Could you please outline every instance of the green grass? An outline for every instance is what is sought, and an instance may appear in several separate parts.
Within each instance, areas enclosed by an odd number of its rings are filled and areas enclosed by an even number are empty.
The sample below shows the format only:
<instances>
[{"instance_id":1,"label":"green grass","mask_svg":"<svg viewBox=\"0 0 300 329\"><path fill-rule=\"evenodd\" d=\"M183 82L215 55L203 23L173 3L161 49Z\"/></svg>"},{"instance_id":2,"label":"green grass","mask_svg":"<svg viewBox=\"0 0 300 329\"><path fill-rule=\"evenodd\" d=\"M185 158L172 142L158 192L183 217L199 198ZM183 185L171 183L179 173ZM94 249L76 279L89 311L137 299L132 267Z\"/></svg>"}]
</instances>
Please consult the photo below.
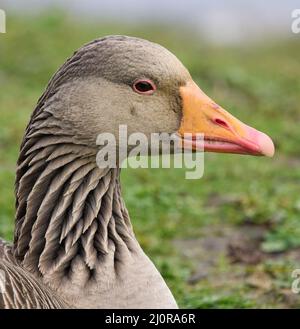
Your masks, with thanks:
<instances>
[{"instance_id":1,"label":"green grass","mask_svg":"<svg viewBox=\"0 0 300 329\"><path fill-rule=\"evenodd\" d=\"M300 67L299 62L300 44L298 40L269 44L260 47L248 46L243 49L212 47L194 41L189 31L178 32L163 26L119 26L115 24L101 24L73 21L59 12L32 18L8 17L7 35L0 35L0 84L1 88L0 111L0 235L8 240L12 238L14 215L14 174L19 145L31 112L51 75L76 48L93 39L109 34L127 34L143 37L160 43L175 53L184 63L202 89L225 108L243 121L269 134L275 140L276 154L273 159L231 155L205 154L205 174L201 180L185 180L183 170L151 169L123 170L122 177L124 194L139 241L158 267L166 279L181 307L202 308L300 307L300 296L295 296L290 292L291 272L300 265L297 253L300 247L300 136L299 132L300 112ZM207 252L200 244L208 237L231 239L222 231L229 227L232 232L238 232L245 224L266 229L261 242L257 247L264 255L264 259L255 264L233 263L224 249L213 254L208 274L193 284L189 283L189 277L200 269ZM190 240L201 252L194 257L187 256ZM269 287L263 287L260 282L253 284L252 277L263 276ZM186 247L178 248L178 240Z\"/></svg>"}]
</instances>

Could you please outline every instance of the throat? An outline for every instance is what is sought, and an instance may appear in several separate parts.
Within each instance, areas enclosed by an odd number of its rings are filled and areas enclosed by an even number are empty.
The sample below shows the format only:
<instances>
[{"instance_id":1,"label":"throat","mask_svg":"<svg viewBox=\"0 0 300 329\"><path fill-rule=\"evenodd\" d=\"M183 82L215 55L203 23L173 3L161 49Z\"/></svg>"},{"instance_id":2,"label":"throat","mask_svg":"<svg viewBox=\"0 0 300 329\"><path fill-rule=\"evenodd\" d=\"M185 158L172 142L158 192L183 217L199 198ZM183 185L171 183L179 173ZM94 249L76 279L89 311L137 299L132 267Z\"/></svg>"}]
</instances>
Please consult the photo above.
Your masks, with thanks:
<instances>
[{"instance_id":1,"label":"throat","mask_svg":"<svg viewBox=\"0 0 300 329\"><path fill-rule=\"evenodd\" d=\"M16 217L13 252L16 259L29 271L53 288L74 307L122 308L127 307L133 308L142 307L152 308L177 307L173 296L153 264L145 254L135 238L127 210L121 195L120 168L101 169L96 166L96 150L86 145L91 145L81 137L77 139L70 131L61 128L61 122L47 111L36 111L32 118L22 143L18 163L16 182Z\"/></svg>"},{"instance_id":2,"label":"throat","mask_svg":"<svg viewBox=\"0 0 300 329\"><path fill-rule=\"evenodd\" d=\"M96 165L92 150L77 144L68 144L65 138L61 137L59 143L49 136L43 136L38 143L24 149L22 153L27 155L20 158L17 176L16 192L17 198L17 206L14 245L14 252L16 257L22 264L26 268L36 275L44 277L53 278L57 281L63 280L73 273L75 265L81 267L85 272L85 280L92 278L100 262L113 250L114 259L117 264L119 258L137 248L138 244L134 236L127 210L121 196L120 183L120 172L119 168L107 169L99 169Z\"/></svg>"}]
</instances>

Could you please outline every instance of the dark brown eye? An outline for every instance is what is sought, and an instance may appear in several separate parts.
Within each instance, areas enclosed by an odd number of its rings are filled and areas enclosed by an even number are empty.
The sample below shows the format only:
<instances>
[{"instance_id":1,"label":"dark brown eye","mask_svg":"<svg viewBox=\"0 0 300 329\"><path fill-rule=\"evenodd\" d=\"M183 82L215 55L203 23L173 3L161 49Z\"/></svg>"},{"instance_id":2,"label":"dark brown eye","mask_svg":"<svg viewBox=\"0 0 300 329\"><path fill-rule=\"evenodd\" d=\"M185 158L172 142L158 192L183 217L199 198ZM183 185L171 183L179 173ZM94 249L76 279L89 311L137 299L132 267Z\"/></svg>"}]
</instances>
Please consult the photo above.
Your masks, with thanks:
<instances>
[{"instance_id":1,"label":"dark brown eye","mask_svg":"<svg viewBox=\"0 0 300 329\"><path fill-rule=\"evenodd\" d=\"M145 94L149 95L153 94L156 89L155 85L154 84L151 80L147 79L139 79L135 81L133 85L133 90L138 93L141 94Z\"/></svg>"}]
</instances>

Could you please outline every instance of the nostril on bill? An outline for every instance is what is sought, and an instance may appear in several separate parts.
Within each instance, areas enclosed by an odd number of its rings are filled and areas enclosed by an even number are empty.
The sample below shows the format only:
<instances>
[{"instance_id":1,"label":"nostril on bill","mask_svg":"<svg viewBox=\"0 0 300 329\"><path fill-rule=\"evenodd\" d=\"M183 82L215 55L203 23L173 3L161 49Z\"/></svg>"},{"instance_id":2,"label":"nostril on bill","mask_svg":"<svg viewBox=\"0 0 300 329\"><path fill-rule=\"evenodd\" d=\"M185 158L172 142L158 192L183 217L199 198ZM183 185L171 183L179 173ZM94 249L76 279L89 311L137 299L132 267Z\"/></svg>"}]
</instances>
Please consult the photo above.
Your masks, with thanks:
<instances>
[{"instance_id":1,"label":"nostril on bill","mask_svg":"<svg viewBox=\"0 0 300 329\"><path fill-rule=\"evenodd\" d=\"M214 120L215 123L225 128L229 129L229 127L227 123L221 119L217 118Z\"/></svg>"}]
</instances>

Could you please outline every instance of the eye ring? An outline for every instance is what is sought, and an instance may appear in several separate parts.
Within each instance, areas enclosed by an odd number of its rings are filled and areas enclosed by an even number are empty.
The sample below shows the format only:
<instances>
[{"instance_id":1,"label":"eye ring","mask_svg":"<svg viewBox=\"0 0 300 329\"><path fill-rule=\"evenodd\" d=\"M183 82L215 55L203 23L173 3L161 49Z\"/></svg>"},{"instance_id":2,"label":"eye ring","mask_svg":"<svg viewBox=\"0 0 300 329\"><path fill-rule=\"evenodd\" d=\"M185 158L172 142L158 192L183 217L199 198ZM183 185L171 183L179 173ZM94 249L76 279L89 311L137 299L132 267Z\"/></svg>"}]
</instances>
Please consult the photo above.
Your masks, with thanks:
<instances>
[{"instance_id":1,"label":"eye ring","mask_svg":"<svg viewBox=\"0 0 300 329\"><path fill-rule=\"evenodd\" d=\"M136 79L134 82L132 87L134 91L140 94L147 95L151 95L155 92L156 88L155 84L150 79L144 78L140 78L142 79Z\"/></svg>"}]
</instances>

